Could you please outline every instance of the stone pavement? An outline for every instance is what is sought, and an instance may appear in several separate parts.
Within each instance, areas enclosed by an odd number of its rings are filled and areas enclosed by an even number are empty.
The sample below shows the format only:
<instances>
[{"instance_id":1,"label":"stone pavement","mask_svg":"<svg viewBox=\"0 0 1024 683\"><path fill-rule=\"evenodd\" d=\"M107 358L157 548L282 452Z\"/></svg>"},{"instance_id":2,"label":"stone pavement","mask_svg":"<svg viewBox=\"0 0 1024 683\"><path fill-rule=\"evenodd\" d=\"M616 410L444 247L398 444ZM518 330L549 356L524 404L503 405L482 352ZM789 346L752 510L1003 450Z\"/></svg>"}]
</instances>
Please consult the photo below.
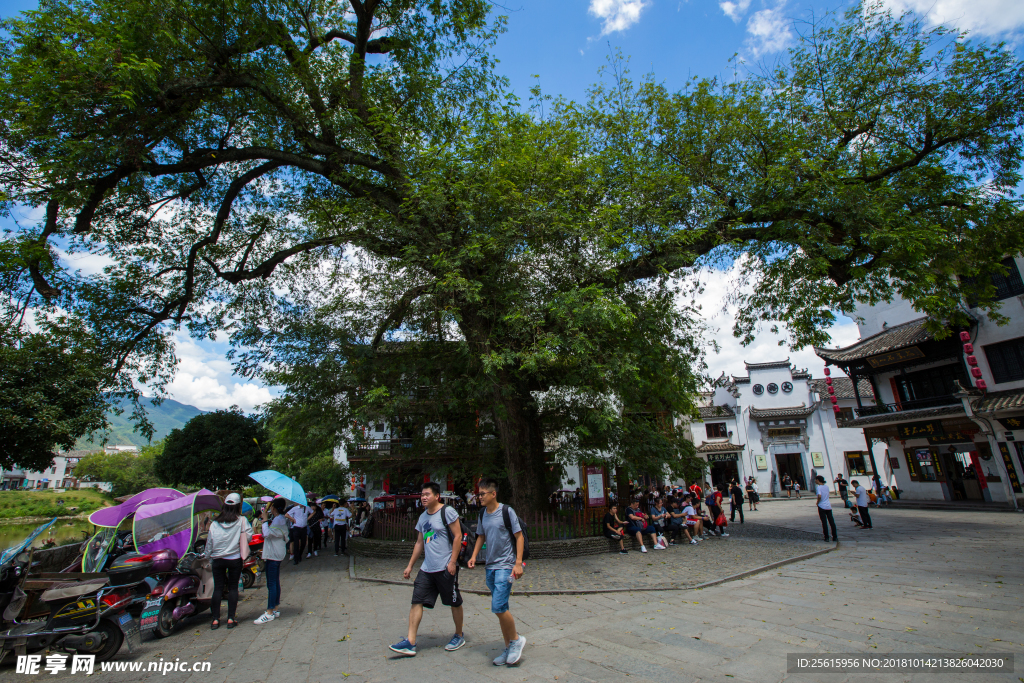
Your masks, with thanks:
<instances>
[{"instance_id":1,"label":"stone pavement","mask_svg":"<svg viewBox=\"0 0 1024 683\"><path fill-rule=\"evenodd\" d=\"M500 634L486 596L466 595L466 647L451 654L441 649L453 633L450 612L442 607L426 613L420 631L418 657L398 658L385 648L404 636L410 595L408 587L349 581L346 558L322 557L285 570L283 618L261 628L250 623L262 609L265 590L249 591L239 609L240 628L210 632L206 614L166 640L144 640L142 651L130 656L123 650L117 661L210 660L214 669L206 674L96 673L94 681L186 680L207 683L269 681L658 681L932 681L1021 681L1024 674L1024 615L1022 611L1024 515L1000 513L872 509L876 529L859 532L840 515L840 547L836 551L734 581L698 590L518 597L511 604L520 629L529 641L520 667L493 667L489 661L498 653ZM1019 660L1014 674L785 674L787 652L820 653L1014 653ZM747 516L756 520L816 532L819 528L812 500L775 503ZM642 571L646 556L631 552L622 573ZM27 680L6 663L0 670L0 681ZM69 673L45 678L66 680Z\"/></svg>"}]
</instances>

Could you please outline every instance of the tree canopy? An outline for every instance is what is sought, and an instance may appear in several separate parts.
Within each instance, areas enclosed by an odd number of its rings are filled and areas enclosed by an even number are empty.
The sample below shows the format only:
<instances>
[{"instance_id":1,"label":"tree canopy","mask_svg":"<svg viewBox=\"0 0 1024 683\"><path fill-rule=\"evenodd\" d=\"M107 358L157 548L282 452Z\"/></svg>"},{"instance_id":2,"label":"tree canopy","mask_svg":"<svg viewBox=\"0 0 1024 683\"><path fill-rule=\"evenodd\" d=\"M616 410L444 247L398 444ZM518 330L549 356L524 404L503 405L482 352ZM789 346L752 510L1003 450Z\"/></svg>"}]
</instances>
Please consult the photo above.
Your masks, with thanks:
<instances>
[{"instance_id":1,"label":"tree canopy","mask_svg":"<svg viewBox=\"0 0 1024 683\"><path fill-rule=\"evenodd\" d=\"M979 275L995 272L1003 255L1020 251L1024 233L1015 189L1020 181L1024 72L1010 51L864 5L809 27L778 67L725 82L697 78L680 90L615 69L584 104L539 98L525 109L494 74L488 49L504 25L484 0L315 1L310 3L104 0L53 0L8 23L0 69L4 193L12 201L45 209L41 223L12 237L25 265L12 280L47 304L69 307L91 327L124 389L167 377L174 363L170 334L183 327L197 337L230 328L240 370L287 386L283 404L304 420L319 413L331 424L410 414L410 387L442 387L430 406L412 412L445 424L446 449L460 436L494 437L515 506L529 509L543 499L544 475L556 464L608 455L632 469L692 467L693 451L665 415L692 413L702 373L699 315L685 304L693 271L739 258L748 284L736 332L749 341L758 321L787 321L794 346L823 342L837 312L849 312L857 302L903 296L940 322L963 323L965 288L982 306L997 308ZM99 278L78 278L56 266L55 245L105 254L114 261Z\"/></svg>"},{"instance_id":2,"label":"tree canopy","mask_svg":"<svg viewBox=\"0 0 1024 683\"><path fill-rule=\"evenodd\" d=\"M201 414L191 419L180 429L175 429L166 437L162 451L155 460L155 475L164 484L174 486L203 487L215 490L244 488L250 484L249 473L266 469L268 455L273 451L265 428L259 418L245 415L235 409Z\"/></svg>"},{"instance_id":3,"label":"tree canopy","mask_svg":"<svg viewBox=\"0 0 1024 683\"><path fill-rule=\"evenodd\" d=\"M159 483L154 472L155 464L163 449L163 441L144 447L137 453L127 451L107 452L101 451L84 456L75 467L75 476L86 481L112 482L112 494L116 497L138 493L147 489L158 487Z\"/></svg>"}]
</instances>

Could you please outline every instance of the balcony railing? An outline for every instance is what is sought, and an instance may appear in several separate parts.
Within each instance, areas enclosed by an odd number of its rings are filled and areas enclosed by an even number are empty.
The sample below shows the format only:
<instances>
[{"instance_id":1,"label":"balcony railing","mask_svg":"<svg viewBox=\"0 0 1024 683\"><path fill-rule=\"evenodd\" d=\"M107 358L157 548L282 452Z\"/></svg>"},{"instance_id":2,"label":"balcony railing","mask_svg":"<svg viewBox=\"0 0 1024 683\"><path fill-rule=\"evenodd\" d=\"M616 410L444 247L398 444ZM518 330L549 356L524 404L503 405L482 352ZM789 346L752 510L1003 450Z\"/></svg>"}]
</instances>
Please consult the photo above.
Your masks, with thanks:
<instances>
[{"instance_id":1,"label":"balcony railing","mask_svg":"<svg viewBox=\"0 0 1024 683\"><path fill-rule=\"evenodd\" d=\"M495 450L498 446L498 440L494 438L466 437L449 437L427 440L407 438L372 439L348 444L350 457L363 457L386 456L402 457L403 455L422 454L448 455L453 454Z\"/></svg>"},{"instance_id":2,"label":"balcony railing","mask_svg":"<svg viewBox=\"0 0 1024 683\"><path fill-rule=\"evenodd\" d=\"M856 416L861 417L900 412L959 404L961 400L951 395L945 395L895 403L884 403L854 409Z\"/></svg>"}]
</instances>

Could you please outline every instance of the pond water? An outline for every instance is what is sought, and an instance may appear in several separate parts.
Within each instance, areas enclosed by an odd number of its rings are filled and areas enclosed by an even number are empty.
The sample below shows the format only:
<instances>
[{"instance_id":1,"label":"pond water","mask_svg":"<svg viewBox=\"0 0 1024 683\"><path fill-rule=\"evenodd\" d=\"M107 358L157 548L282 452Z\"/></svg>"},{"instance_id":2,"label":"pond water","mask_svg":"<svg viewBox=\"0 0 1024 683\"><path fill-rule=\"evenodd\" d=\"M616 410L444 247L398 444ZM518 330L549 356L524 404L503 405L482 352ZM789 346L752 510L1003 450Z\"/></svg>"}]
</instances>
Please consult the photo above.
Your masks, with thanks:
<instances>
[{"instance_id":1,"label":"pond water","mask_svg":"<svg viewBox=\"0 0 1024 683\"><path fill-rule=\"evenodd\" d=\"M86 520L70 519L58 519L49 530L35 539L33 546L39 548L49 539L55 539L58 544L71 539L86 540L86 532L90 537L95 531L95 527ZM36 522L28 523L0 524L0 550L8 548L21 542L36 528L46 520L41 520Z\"/></svg>"}]
</instances>

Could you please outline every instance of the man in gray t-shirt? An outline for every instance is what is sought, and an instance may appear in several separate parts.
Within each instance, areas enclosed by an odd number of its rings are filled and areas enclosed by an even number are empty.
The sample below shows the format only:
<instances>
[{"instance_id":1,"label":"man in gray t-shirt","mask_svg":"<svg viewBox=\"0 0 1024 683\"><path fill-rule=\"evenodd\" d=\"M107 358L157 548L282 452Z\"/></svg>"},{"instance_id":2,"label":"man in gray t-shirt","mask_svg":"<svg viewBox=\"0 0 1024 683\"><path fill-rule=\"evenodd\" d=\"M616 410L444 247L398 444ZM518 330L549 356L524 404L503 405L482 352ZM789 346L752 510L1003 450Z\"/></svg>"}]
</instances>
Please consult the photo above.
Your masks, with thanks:
<instances>
[{"instance_id":1,"label":"man in gray t-shirt","mask_svg":"<svg viewBox=\"0 0 1024 683\"><path fill-rule=\"evenodd\" d=\"M484 478L479 481L479 499L483 509L477 529L477 538L472 555L467 564L471 570L486 541L486 584L492 596L491 610L498 618L506 648L492 661L496 665L515 665L520 662L526 639L518 633L514 619L510 611L509 602L513 581L522 577L525 569L523 558L525 547L525 537L519 519L514 510L497 501L498 485L494 479ZM507 510L510 524L506 525L504 517Z\"/></svg>"},{"instance_id":2,"label":"man in gray t-shirt","mask_svg":"<svg viewBox=\"0 0 1024 683\"><path fill-rule=\"evenodd\" d=\"M485 563L488 570L506 569L511 570L516 562L516 550L514 534L522 531L518 517L513 509L507 508L513 533L511 537L504 522L504 504L499 504L495 512L490 512L486 508L482 511L481 520L477 533L483 535L487 542L487 546L484 550L485 554Z\"/></svg>"},{"instance_id":3,"label":"man in gray t-shirt","mask_svg":"<svg viewBox=\"0 0 1024 683\"><path fill-rule=\"evenodd\" d=\"M456 629L455 634L445 647L447 651L457 650L465 644L463 632L463 600L458 588L458 554L462 546L462 530L457 511L441 503L439 484L428 482L421 487L421 502L424 510L416 524L417 539L411 556L402 578L408 579L421 550L425 557L415 579L409 621L408 637L389 647L393 651L406 656L415 656L417 652L416 639L424 608L432 609L439 595L443 605L450 606Z\"/></svg>"}]
</instances>

